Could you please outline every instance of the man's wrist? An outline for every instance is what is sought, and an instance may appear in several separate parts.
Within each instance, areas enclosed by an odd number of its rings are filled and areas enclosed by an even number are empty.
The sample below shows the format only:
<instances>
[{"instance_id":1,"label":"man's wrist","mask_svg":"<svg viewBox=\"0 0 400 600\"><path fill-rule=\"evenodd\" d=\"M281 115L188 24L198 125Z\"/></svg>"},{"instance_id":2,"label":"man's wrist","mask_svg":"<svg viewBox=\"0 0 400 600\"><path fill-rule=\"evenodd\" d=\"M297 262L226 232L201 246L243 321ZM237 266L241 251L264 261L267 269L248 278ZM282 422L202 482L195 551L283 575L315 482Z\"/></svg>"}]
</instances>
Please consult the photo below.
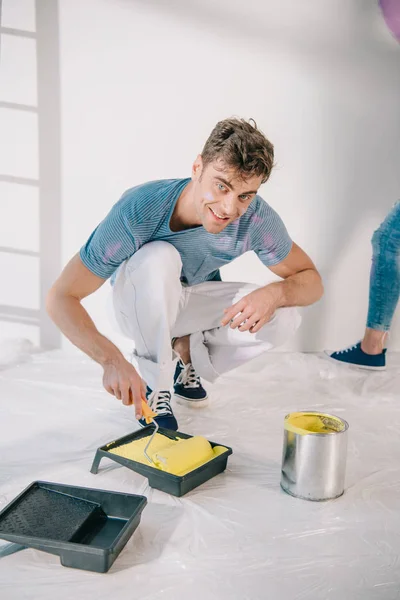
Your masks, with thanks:
<instances>
[{"instance_id":1,"label":"man's wrist","mask_svg":"<svg viewBox=\"0 0 400 600\"><path fill-rule=\"evenodd\" d=\"M117 347L109 340L100 334L100 336L98 340L96 356L93 358L104 368L107 366L117 366L126 360L123 355Z\"/></svg>"},{"instance_id":2,"label":"man's wrist","mask_svg":"<svg viewBox=\"0 0 400 600\"><path fill-rule=\"evenodd\" d=\"M272 294L272 301L275 309L281 308L286 306L286 296L285 292L286 290L285 281L275 282L267 285L265 288L268 292L269 300Z\"/></svg>"}]
</instances>

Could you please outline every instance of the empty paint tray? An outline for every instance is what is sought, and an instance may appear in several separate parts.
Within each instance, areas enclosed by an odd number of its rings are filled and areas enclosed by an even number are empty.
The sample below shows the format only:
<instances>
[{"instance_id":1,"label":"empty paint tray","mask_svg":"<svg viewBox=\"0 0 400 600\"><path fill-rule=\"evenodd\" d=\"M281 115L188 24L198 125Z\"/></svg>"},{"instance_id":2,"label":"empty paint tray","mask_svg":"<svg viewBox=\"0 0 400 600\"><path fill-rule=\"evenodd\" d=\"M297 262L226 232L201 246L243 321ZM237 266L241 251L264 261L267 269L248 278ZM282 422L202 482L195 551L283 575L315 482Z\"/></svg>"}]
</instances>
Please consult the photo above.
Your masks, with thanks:
<instances>
[{"instance_id":1,"label":"empty paint tray","mask_svg":"<svg viewBox=\"0 0 400 600\"><path fill-rule=\"evenodd\" d=\"M40 481L31 484L18 496L0 512L0 538L12 542L60 556L60 562L64 566L98 572L107 572L139 524L142 512L147 502L146 497L134 495Z\"/></svg>"},{"instance_id":2,"label":"empty paint tray","mask_svg":"<svg viewBox=\"0 0 400 600\"><path fill-rule=\"evenodd\" d=\"M99 448L96 453L91 469L92 473L97 474L100 462L104 458L108 458L146 477L151 487L165 492L178 497L182 496L225 470L227 465L228 456L232 454L232 449L223 444L218 444L210 441L211 447L220 446L226 447L227 451L217 456L208 462L188 473L181 476L174 475L160 470L150 465L143 464L139 462L109 452L110 450L138 439L149 436L153 433L153 426L150 425L140 430L122 437ZM158 433L173 439L179 438L186 439L193 437L187 434L166 429L160 427Z\"/></svg>"}]
</instances>

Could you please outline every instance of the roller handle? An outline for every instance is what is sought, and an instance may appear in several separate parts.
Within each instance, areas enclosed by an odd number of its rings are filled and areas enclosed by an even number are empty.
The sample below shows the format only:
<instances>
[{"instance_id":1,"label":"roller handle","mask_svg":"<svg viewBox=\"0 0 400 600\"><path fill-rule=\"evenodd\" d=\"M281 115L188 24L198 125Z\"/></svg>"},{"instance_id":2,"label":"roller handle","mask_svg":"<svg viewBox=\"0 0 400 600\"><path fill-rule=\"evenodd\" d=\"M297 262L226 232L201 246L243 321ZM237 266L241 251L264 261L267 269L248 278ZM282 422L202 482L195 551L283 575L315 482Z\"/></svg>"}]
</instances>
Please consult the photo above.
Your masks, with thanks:
<instances>
[{"instance_id":1,"label":"roller handle","mask_svg":"<svg viewBox=\"0 0 400 600\"><path fill-rule=\"evenodd\" d=\"M153 418L157 416L143 399L142 400L142 413L145 420L147 424L151 423L153 419Z\"/></svg>"}]
</instances>

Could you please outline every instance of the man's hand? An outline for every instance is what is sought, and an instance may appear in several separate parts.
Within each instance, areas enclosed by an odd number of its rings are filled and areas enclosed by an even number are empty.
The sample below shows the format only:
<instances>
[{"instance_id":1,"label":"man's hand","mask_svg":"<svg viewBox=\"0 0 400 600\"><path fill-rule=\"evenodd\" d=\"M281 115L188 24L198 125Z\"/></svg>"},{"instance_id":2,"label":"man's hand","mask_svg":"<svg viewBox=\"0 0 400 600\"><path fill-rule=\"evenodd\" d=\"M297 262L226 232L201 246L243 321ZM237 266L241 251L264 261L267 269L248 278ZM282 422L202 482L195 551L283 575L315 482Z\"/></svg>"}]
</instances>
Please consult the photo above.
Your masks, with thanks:
<instances>
[{"instance_id":1,"label":"man's hand","mask_svg":"<svg viewBox=\"0 0 400 600\"><path fill-rule=\"evenodd\" d=\"M82 299L87 297L101 287L105 280L93 274L82 262L77 254L68 264L49 292L47 298L46 306L49 314L55 323L70 341L103 367L104 371L103 384L106 390L127 405L135 404L136 419L142 417L142 399L145 399L146 386L135 369L123 356L119 349L109 340L99 332L89 315L81 303Z\"/></svg>"},{"instance_id":2,"label":"man's hand","mask_svg":"<svg viewBox=\"0 0 400 600\"><path fill-rule=\"evenodd\" d=\"M293 243L292 249L286 259L274 266L268 267L274 274L283 279L283 281L275 282L252 292L231 307L224 310L224 317L220 323L224 326L231 322L231 328L256 333L271 319L276 309L283 307L307 306L319 300L324 292L321 278L310 258L297 244Z\"/></svg>"},{"instance_id":3,"label":"man's hand","mask_svg":"<svg viewBox=\"0 0 400 600\"><path fill-rule=\"evenodd\" d=\"M111 394L115 396L118 400L122 400L124 405L135 404L135 414L137 419L142 418L142 399L146 399L146 386L136 370L128 361L122 357L116 361L107 362L102 365L104 370L103 381L104 388Z\"/></svg>"},{"instance_id":4,"label":"man's hand","mask_svg":"<svg viewBox=\"0 0 400 600\"><path fill-rule=\"evenodd\" d=\"M247 295L229 308L224 310L224 317L221 322L224 327L231 321L230 327L233 329L237 328L241 331L250 331L250 333L257 333L272 317L279 304L279 296L277 287L272 284L256 290Z\"/></svg>"}]
</instances>

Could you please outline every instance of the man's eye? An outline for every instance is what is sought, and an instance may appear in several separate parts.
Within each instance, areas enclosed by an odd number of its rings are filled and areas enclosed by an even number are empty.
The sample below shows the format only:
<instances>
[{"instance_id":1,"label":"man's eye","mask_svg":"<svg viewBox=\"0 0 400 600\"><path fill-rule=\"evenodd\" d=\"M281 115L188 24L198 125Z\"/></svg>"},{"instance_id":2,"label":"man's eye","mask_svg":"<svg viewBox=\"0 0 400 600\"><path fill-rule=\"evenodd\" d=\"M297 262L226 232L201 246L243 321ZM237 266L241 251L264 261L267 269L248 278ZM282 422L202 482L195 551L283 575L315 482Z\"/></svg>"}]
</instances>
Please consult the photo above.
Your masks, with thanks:
<instances>
[{"instance_id":1,"label":"man's eye","mask_svg":"<svg viewBox=\"0 0 400 600\"><path fill-rule=\"evenodd\" d=\"M240 198L242 200L248 200L250 196L248 195L241 195Z\"/></svg>"},{"instance_id":2,"label":"man's eye","mask_svg":"<svg viewBox=\"0 0 400 600\"><path fill-rule=\"evenodd\" d=\"M225 188L225 186L223 184L219 183L218 182L217 186L219 190L223 191Z\"/></svg>"}]
</instances>

